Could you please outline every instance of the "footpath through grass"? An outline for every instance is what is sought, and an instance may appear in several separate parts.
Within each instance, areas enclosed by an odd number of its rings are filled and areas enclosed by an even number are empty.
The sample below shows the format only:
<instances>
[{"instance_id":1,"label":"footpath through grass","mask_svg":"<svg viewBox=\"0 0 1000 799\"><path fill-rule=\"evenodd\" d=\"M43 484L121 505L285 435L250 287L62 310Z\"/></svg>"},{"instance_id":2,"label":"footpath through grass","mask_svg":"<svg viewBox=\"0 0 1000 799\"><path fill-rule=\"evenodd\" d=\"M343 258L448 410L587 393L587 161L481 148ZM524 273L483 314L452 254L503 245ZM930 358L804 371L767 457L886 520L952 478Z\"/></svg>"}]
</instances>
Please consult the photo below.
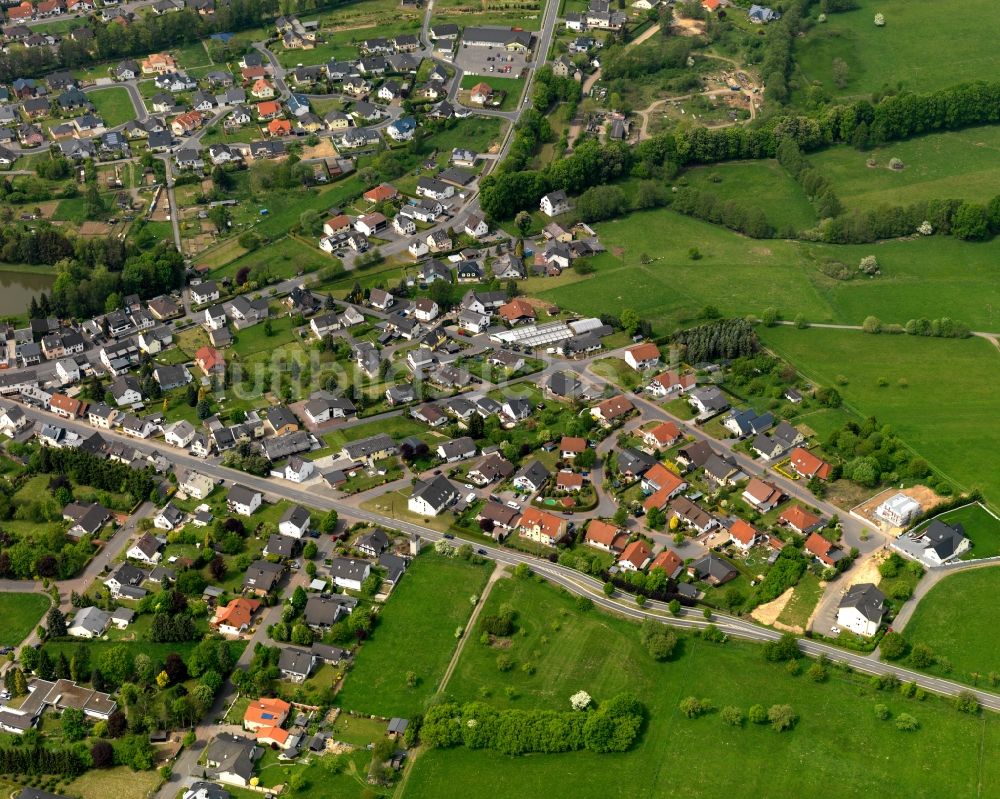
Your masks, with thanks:
<instances>
[{"instance_id":1,"label":"footpath through grass","mask_svg":"<svg viewBox=\"0 0 1000 799\"><path fill-rule=\"evenodd\" d=\"M977 672L979 685L986 685L989 672L1000 672L1000 639L997 635L993 610L1000 588L1000 566L985 566L947 576L931 589L920 602L904 631L905 638L912 644L921 643L930 646L939 662L925 670L964 682L976 682L972 675Z\"/></svg>"},{"instance_id":2,"label":"footpath through grass","mask_svg":"<svg viewBox=\"0 0 1000 799\"><path fill-rule=\"evenodd\" d=\"M503 580L495 584L482 613L497 612L504 602L517 610L516 632L505 650L468 640L448 690L458 701L483 700L500 707L569 709L569 695L583 689L599 700L625 690L637 695L650 712L647 727L634 749L624 754L571 753L510 758L463 747L419 753L405 793L407 799L466 797L487 785L493 799L533 796L587 798L616 796L649 799L682 794L686 797L751 796L788 797L821 795L832 798L898 795L973 796L1000 777L1000 766L995 758L980 758L980 748L1000 743L995 715L971 719L935 697L921 702L873 690L865 679L833 671L827 683L817 684L804 675L790 676L782 664L766 663L757 645L734 642L715 644L685 638L671 662L655 663L640 643L637 625L593 610L578 612L574 599L554 587L531 580ZM692 695L712 700L714 706L789 703L801 718L793 731L779 734L764 726L727 727L717 712L689 721L677 710L680 699ZM893 715L905 712L917 717L922 728L914 733L897 732L891 721L878 721L873 710L876 703L886 703ZM500 673L495 660L504 653L516 663L510 671ZM948 768L931 767L929 760L948 754ZM528 661L536 667L530 676L521 667Z\"/></svg>"},{"instance_id":3,"label":"footpath through grass","mask_svg":"<svg viewBox=\"0 0 1000 799\"><path fill-rule=\"evenodd\" d=\"M377 715L410 717L423 711L427 699L435 693L457 643L455 631L466 623L473 609L470 597L479 595L484 587L492 564L477 566L463 560L426 552L414 560L385 605L371 639L363 643L337 700L344 708ZM411 671L417 675L416 686L408 687L406 676Z\"/></svg>"},{"instance_id":4,"label":"footpath through grass","mask_svg":"<svg viewBox=\"0 0 1000 799\"><path fill-rule=\"evenodd\" d=\"M31 593L0 593L0 646L15 646L21 643L41 621L51 603L46 595Z\"/></svg>"}]
</instances>

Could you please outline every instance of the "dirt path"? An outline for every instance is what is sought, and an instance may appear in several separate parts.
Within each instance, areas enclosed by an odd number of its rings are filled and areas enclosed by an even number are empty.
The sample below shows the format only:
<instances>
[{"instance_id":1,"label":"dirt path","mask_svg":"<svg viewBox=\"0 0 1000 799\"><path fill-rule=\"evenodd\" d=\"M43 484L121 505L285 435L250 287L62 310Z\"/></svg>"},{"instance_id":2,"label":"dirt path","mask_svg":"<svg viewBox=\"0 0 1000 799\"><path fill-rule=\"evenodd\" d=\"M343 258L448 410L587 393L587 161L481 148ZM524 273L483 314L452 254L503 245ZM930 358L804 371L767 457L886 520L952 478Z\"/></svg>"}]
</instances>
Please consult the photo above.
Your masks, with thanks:
<instances>
[{"instance_id":1,"label":"dirt path","mask_svg":"<svg viewBox=\"0 0 1000 799\"><path fill-rule=\"evenodd\" d=\"M495 582L503 576L504 570L497 564L493 570L466 625L465 630L442 678L438 688L438 694L443 693L455 669L466 642L469 638L478 617Z\"/></svg>"},{"instance_id":2,"label":"dirt path","mask_svg":"<svg viewBox=\"0 0 1000 799\"><path fill-rule=\"evenodd\" d=\"M627 50L642 43L660 31L661 24L657 23L645 31L638 37L626 45L625 49ZM601 78L602 71L599 67L595 72L588 76L584 81L582 85L582 97L588 96L593 87ZM579 134L581 125L571 125L567 135L568 141L572 142Z\"/></svg>"}]
</instances>

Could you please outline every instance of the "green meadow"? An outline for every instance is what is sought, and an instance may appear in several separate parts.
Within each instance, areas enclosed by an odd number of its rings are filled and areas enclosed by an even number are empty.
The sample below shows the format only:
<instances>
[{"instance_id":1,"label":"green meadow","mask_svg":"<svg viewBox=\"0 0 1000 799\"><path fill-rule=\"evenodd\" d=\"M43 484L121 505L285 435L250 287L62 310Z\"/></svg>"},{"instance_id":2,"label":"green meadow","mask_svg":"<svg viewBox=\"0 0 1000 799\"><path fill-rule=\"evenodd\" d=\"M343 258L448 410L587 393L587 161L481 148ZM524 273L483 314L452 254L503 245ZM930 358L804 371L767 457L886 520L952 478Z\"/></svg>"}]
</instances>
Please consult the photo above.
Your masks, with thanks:
<instances>
[{"instance_id":1,"label":"green meadow","mask_svg":"<svg viewBox=\"0 0 1000 799\"><path fill-rule=\"evenodd\" d=\"M648 709L648 724L633 750L622 754L577 753L512 757L462 748L419 752L403 794L408 798L459 799L487 789L497 799L543 796L571 799L747 796L794 797L821 795L831 797L982 795L979 787L994 784L1000 773L996 758L980 758L980 745L989 750L999 742L995 716L977 719L964 716L939 699L916 701L874 691L865 680L834 669L827 683L817 684L804 675L791 676L783 666L767 663L756 645L733 642L715 644L684 637L671 661L658 663L641 647L637 625L593 610L577 611L574 599L546 583L507 579L496 584L483 612L497 612L504 602L517 610L517 629L504 650L469 639L445 693L458 701L481 700L504 708L569 710L569 695L583 689L598 701L627 690L638 697ZM789 703L801 719L793 731L778 734L765 725L726 726L716 711L690 721L677 710L680 699L692 695L710 700L715 707ZM875 704L886 703L894 715L905 711L917 718L922 728L915 733L902 733L873 713ZM495 663L501 650L515 662L511 670L501 673ZM927 761L945 753L949 752L947 768ZM534 667L530 675L522 668L526 662Z\"/></svg>"}]
</instances>

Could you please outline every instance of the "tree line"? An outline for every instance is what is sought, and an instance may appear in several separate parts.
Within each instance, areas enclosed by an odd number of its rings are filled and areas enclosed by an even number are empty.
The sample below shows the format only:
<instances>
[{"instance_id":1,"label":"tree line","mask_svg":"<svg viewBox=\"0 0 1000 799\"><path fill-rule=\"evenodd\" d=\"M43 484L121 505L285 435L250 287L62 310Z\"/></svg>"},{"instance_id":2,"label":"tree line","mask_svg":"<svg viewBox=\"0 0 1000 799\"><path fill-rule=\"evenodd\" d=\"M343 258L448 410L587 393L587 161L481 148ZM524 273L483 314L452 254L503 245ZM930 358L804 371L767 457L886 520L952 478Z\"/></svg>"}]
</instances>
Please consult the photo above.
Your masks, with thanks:
<instances>
[{"instance_id":1,"label":"tree line","mask_svg":"<svg viewBox=\"0 0 1000 799\"><path fill-rule=\"evenodd\" d=\"M21 746L0 748L0 774L59 775L72 778L84 773L87 765L79 751L73 748L49 748L39 745L30 747Z\"/></svg>"},{"instance_id":2,"label":"tree line","mask_svg":"<svg viewBox=\"0 0 1000 799\"><path fill-rule=\"evenodd\" d=\"M485 749L510 755L563 752L585 750L601 753L627 751L635 741L644 723L645 709L636 698L622 693L601 704L597 710L585 712L566 712L539 710L500 710L481 702L471 702L461 706L454 703L445 703L429 708L419 732L421 740L431 747L446 748L463 745L473 749Z\"/></svg>"},{"instance_id":3,"label":"tree line","mask_svg":"<svg viewBox=\"0 0 1000 799\"><path fill-rule=\"evenodd\" d=\"M756 127L733 126L711 130L703 127L681 127L653 137L633 147L620 142L601 143L589 138L579 144L571 155L551 163L540 170L526 170L527 158L505 162L482 181L480 198L483 211L493 219L511 219L519 210L536 208L541 195L559 189L573 194L626 177L670 179L682 166L736 160L775 158L781 141L791 138L805 154L839 143L857 144L860 131L865 145L905 139L916 135L1000 122L1000 82L977 81L925 94L906 93L884 97L875 104L866 100L826 107L814 115L778 115ZM978 210L962 212L972 237L983 231ZM912 233L923 219L911 225L912 217L906 221L906 234ZM881 225L889 224L889 213L877 218Z\"/></svg>"}]
</instances>

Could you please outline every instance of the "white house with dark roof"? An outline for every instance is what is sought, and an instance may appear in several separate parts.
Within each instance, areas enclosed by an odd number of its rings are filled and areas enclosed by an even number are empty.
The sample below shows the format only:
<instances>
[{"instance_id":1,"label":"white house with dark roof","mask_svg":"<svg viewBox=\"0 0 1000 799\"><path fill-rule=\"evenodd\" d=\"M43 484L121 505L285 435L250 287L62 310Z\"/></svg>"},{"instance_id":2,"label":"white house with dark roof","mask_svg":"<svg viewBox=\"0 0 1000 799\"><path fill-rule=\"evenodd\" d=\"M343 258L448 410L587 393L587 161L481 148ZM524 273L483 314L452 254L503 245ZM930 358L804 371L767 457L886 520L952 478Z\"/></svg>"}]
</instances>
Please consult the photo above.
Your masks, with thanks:
<instances>
[{"instance_id":1,"label":"white house with dark roof","mask_svg":"<svg viewBox=\"0 0 1000 799\"><path fill-rule=\"evenodd\" d=\"M837 610L837 625L861 636L870 637L876 634L881 624L885 611L885 596L873 583L863 583L852 586L844 595Z\"/></svg>"}]
</instances>

